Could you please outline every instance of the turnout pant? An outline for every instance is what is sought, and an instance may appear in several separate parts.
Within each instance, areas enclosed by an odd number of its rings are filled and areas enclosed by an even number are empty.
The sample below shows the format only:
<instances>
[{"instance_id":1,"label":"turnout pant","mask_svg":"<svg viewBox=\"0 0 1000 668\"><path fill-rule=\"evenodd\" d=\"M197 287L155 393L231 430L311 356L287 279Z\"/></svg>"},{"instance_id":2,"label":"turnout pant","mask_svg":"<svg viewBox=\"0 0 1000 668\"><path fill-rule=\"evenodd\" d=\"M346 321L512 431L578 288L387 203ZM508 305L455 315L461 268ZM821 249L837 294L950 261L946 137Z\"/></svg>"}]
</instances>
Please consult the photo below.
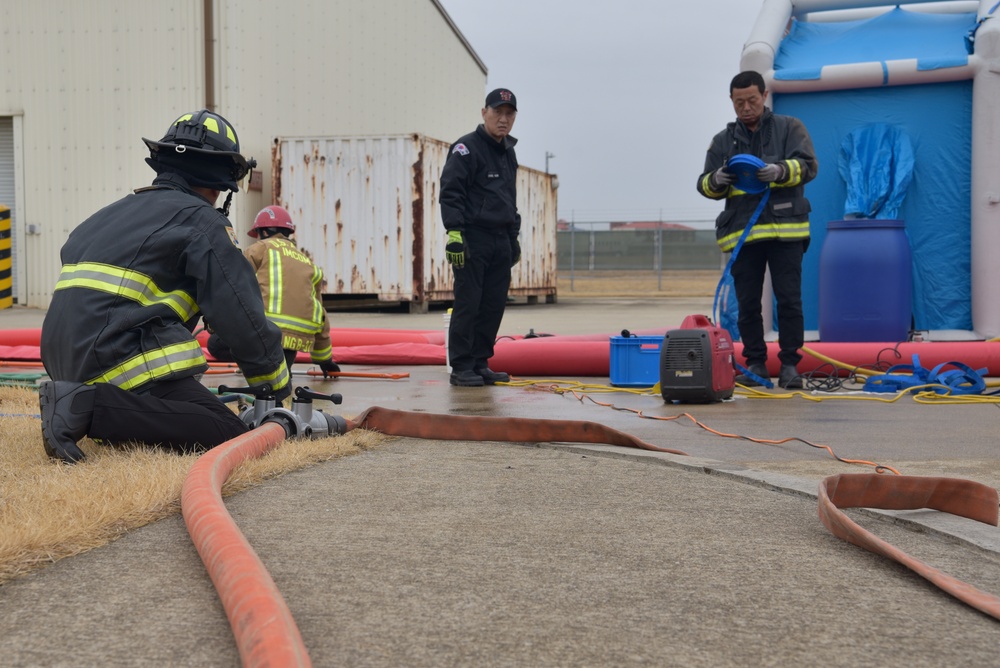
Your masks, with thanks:
<instances>
[{"instance_id":1,"label":"turnout pant","mask_svg":"<svg viewBox=\"0 0 1000 668\"><path fill-rule=\"evenodd\" d=\"M463 232L466 248L465 266L461 268L454 267L454 299L449 332L449 360L454 372L486 368L494 352L494 344L505 310L511 274L512 250L507 228L492 230L469 228Z\"/></svg>"},{"instance_id":2,"label":"turnout pant","mask_svg":"<svg viewBox=\"0 0 1000 668\"><path fill-rule=\"evenodd\" d=\"M770 270L772 286L777 302L779 349L778 357L782 364L797 365L802 357L799 350L804 343L804 323L801 294L802 261L805 243L800 241L787 241L767 240L742 245L731 269L739 309L738 326L747 365L766 362L767 354L762 315L762 296L766 269Z\"/></svg>"},{"instance_id":3,"label":"turnout pant","mask_svg":"<svg viewBox=\"0 0 1000 668\"><path fill-rule=\"evenodd\" d=\"M154 384L148 391L138 392L127 391L106 383L95 384L93 419L87 436L112 444L139 441L150 445L157 444L168 449L185 453L208 449L247 432L248 428L230 408L194 377Z\"/></svg>"}]
</instances>

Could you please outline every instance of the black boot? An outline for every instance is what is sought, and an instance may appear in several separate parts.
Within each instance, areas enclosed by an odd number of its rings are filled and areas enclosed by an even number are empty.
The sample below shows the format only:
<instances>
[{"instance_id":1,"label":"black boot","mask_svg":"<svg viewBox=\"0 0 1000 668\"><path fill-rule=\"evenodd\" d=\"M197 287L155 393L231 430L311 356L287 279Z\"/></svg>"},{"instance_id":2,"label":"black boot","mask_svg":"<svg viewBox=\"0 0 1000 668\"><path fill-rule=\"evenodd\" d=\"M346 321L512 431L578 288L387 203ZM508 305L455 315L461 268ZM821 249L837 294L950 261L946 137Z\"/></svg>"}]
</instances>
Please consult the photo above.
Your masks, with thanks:
<instances>
[{"instance_id":1,"label":"black boot","mask_svg":"<svg viewBox=\"0 0 1000 668\"><path fill-rule=\"evenodd\" d=\"M498 382L509 382L510 378L509 374L502 372L496 372L486 367L483 368L475 369L475 373L482 377L485 384L488 385L492 385Z\"/></svg>"},{"instance_id":2,"label":"black boot","mask_svg":"<svg viewBox=\"0 0 1000 668\"><path fill-rule=\"evenodd\" d=\"M92 422L95 388L90 385L67 381L45 381L39 385L39 397L44 448L49 457L61 459L69 464L83 460L85 456L77 445L78 441L87 435Z\"/></svg>"},{"instance_id":3,"label":"black boot","mask_svg":"<svg viewBox=\"0 0 1000 668\"><path fill-rule=\"evenodd\" d=\"M782 364L780 370L778 385L782 388L787 389L801 389L803 386L801 378L795 366L790 364Z\"/></svg>"},{"instance_id":4,"label":"black boot","mask_svg":"<svg viewBox=\"0 0 1000 668\"><path fill-rule=\"evenodd\" d=\"M450 376L450 384L455 386L474 387L481 387L485 384L482 376L471 370L453 371Z\"/></svg>"},{"instance_id":5,"label":"black boot","mask_svg":"<svg viewBox=\"0 0 1000 668\"><path fill-rule=\"evenodd\" d=\"M758 362L748 365L747 370L751 373L765 380L769 380L769 373L766 367L765 363ZM735 382L744 386L751 387L762 386L762 383L744 374L736 375Z\"/></svg>"}]
</instances>

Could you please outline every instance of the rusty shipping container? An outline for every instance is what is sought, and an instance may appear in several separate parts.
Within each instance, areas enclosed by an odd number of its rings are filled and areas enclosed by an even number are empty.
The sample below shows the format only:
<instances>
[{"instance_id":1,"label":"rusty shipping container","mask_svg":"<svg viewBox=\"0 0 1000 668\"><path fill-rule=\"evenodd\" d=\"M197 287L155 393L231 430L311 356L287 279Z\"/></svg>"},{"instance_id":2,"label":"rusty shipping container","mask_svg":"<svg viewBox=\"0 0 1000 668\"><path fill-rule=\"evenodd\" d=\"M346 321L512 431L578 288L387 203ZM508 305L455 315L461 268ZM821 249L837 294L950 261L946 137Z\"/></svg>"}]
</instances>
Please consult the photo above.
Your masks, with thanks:
<instances>
[{"instance_id":1,"label":"rusty shipping container","mask_svg":"<svg viewBox=\"0 0 1000 668\"><path fill-rule=\"evenodd\" d=\"M418 134L359 137L276 138L272 148L274 201L289 211L296 225L296 240L325 272L327 303L335 306L337 300L409 303L412 311L426 311L429 303L453 300L451 270L445 259L445 234L438 203L440 175L450 144ZM518 208L522 218L521 237L522 261L513 268L510 294L533 302L542 297L547 303L556 301L557 237L557 212L554 176L521 165L517 177Z\"/></svg>"}]
</instances>

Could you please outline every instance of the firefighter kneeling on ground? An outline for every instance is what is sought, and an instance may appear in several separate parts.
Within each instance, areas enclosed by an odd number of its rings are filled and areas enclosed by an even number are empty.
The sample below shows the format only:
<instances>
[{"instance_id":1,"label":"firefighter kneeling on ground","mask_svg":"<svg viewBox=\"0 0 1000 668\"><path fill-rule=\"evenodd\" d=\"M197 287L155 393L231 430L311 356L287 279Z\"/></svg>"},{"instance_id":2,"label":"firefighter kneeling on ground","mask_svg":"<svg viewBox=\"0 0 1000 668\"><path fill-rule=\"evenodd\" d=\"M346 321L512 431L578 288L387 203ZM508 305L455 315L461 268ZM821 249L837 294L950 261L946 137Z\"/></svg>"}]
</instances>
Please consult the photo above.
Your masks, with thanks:
<instances>
[{"instance_id":1,"label":"firefighter kneeling on ground","mask_svg":"<svg viewBox=\"0 0 1000 668\"><path fill-rule=\"evenodd\" d=\"M296 231L288 211L279 206L267 206L259 212L248 235L259 239L244 252L255 272L265 308L266 318L281 330L283 347L287 365L290 370L299 352L309 352L312 362L319 365L324 374L340 372L340 367L333 361L329 323L322 299L323 273L312 261L289 237ZM233 361L233 356L224 338L214 331L208 339L207 348L212 356L221 361Z\"/></svg>"},{"instance_id":2,"label":"firefighter kneeling on ground","mask_svg":"<svg viewBox=\"0 0 1000 668\"><path fill-rule=\"evenodd\" d=\"M209 368L193 330L203 314L231 344L233 355L250 386L268 390L279 401L291 394L290 374L285 361L280 330L267 320L254 272L238 248L228 214L231 197L256 163L242 156L235 129L220 115L202 110L179 116L160 141L143 139L150 153L146 161L157 174L151 186L140 189L94 214L72 231L61 251L62 269L41 331L41 357L50 379L39 386L43 440L47 455L71 463L85 458L77 443L86 436L107 444L140 442L186 453L212 447L245 433L249 429L229 407L196 379ZM223 189L230 191L221 210L214 207Z\"/></svg>"}]
</instances>

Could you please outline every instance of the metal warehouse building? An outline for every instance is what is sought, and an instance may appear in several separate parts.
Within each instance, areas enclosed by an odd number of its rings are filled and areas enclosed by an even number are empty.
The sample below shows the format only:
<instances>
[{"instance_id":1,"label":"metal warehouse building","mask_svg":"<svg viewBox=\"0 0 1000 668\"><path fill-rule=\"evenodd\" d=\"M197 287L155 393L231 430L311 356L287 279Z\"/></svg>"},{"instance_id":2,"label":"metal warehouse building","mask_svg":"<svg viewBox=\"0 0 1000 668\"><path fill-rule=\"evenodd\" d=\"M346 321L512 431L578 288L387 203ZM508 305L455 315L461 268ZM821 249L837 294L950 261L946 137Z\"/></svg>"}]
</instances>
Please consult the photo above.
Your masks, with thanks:
<instances>
[{"instance_id":1,"label":"metal warehouse building","mask_svg":"<svg viewBox=\"0 0 1000 668\"><path fill-rule=\"evenodd\" d=\"M245 155L257 158L262 173L249 193L236 195L231 217L241 239L259 208L273 201L272 149L276 137L368 136L414 134L452 140L474 128L485 92L486 68L437 0L177 0L167 3L150 0L8 1L0 35L0 202L13 209L13 297L18 304L46 308L60 270L59 250L72 229L92 213L153 179L141 137L158 139L177 115L204 107L218 111L236 126Z\"/></svg>"}]
</instances>

